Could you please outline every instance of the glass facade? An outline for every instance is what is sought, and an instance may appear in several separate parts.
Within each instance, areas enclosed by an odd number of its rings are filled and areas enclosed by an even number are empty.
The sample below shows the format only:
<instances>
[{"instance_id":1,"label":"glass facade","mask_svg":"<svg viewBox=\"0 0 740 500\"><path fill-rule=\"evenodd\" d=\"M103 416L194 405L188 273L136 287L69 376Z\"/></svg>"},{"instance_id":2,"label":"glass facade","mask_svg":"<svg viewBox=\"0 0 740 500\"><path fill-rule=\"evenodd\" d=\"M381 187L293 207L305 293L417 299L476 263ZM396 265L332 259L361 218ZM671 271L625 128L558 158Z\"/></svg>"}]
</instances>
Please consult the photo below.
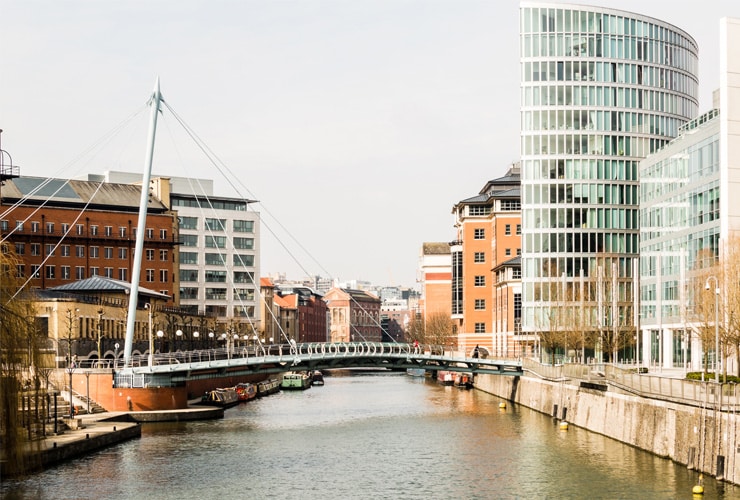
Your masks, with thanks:
<instances>
[{"instance_id":1,"label":"glass facade","mask_svg":"<svg viewBox=\"0 0 740 500\"><path fill-rule=\"evenodd\" d=\"M617 331L634 329L633 284L639 252L639 161L662 147L678 134L681 126L696 116L698 108L697 49L695 41L684 32L664 22L640 15L606 8L523 2L520 11L521 92L521 127L523 328L528 331L546 331L564 327L563 311L586 307L590 325Z\"/></svg>"},{"instance_id":2,"label":"glass facade","mask_svg":"<svg viewBox=\"0 0 740 500\"><path fill-rule=\"evenodd\" d=\"M641 163L640 254L640 314L643 327L657 326L660 322L663 326L682 327L687 317L685 307L692 307L687 272L715 265L719 259L720 225L720 122L718 110L712 110L687 125L684 130L691 130L690 136L684 136Z\"/></svg>"}]
</instances>

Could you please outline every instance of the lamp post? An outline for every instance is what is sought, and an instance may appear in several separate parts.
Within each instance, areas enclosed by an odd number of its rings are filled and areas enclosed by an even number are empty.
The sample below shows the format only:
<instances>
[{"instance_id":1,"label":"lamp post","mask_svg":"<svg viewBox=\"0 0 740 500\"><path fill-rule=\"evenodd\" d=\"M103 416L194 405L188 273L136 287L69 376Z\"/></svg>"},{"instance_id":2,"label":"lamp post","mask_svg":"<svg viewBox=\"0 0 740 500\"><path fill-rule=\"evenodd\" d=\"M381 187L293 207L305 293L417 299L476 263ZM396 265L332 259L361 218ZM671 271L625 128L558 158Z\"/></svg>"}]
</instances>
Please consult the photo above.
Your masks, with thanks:
<instances>
[{"instance_id":1,"label":"lamp post","mask_svg":"<svg viewBox=\"0 0 740 500\"><path fill-rule=\"evenodd\" d=\"M120 346L118 342L117 341L114 345L114 371L117 367L117 360L118 350Z\"/></svg>"},{"instance_id":2,"label":"lamp post","mask_svg":"<svg viewBox=\"0 0 740 500\"><path fill-rule=\"evenodd\" d=\"M705 290L710 290L710 280L714 280L715 288L715 306L714 310L715 314L715 321L714 319L715 327L715 382L719 383L720 358L719 337L718 312L718 302L720 291L718 280L715 276L709 276L706 281L705 286Z\"/></svg>"},{"instance_id":3,"label":"lamp post","mask_svg":"<svg viewBox=\"0 0 740 500\"><path fill-rule=\"evenodd\" d=\"M192 344L192 339L194 339L197 344L200 334L198 331L194 331L192 334L191 345L191 350L193 349Z\"/></svg>"},{"instance_id":4,"label":"lamp post","mask_svg":"<svg viewBox=\"0 0 740 500\"><path fill-rule=\"evenodd\" d=\"M98 315L97 336L97 346L98 362L100 362L102 358L101 352L102 330L102 318L104 310L101 308L97 310Z\"/></svg>"},{"instance_id":5,"label":"lamp post","mask_svg":"<svg viewBox=\"0 0 740 500\"><path fill-rule=\"evenodd\" d=\"M180 342L183 334L182 330L178 329L175 333L176 333L177 344L181 347L181 346ZM176 351L177 349L177 345L176 346Z\"/></svg>"},{"instance_id":6,"label":"lamp post","mask_svg":"<svg viewBox=\"0 0 740 500\"><path fill-rule=\"evenodd\" d=\"M212 331L208 333L209 342L208 340L208 347L209 349L213 347L213 339L215 335Z\"/></svg>"},{"instance_id":7,"label":"lamp post","mask_svg":"<svg viewBox=\"0 0 740 500\"><path fill-rule=\"evenodd\" d=\"M158 338L160 343L160 347L159 348L161 354L163 347L163 342L162 340L164 336L164 332L162 330L158 330L156 333L156 335Z\"/></svg>"},{"instance_id":8,"label":"lamp post","mask_svg":"<svg viewBox=\"0 0 740 500\"><path fill-rule=\"evenodd\" d=\"M146 303L144 306L148 313L148 327L149 349L148 363L149 367L153 367L153 356L154 346L152 326L152 308L150 303Z\"/></svg>"}]
</instances>

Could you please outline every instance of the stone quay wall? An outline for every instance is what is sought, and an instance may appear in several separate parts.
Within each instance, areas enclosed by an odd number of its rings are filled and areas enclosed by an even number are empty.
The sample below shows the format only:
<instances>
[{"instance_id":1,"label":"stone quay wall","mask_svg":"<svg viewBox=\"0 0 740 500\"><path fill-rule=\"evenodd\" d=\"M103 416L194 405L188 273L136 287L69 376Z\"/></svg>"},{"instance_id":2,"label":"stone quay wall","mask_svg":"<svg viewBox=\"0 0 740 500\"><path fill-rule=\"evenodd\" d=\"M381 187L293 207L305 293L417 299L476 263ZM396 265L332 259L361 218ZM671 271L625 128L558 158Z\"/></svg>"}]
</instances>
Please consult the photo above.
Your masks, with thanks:
<instances>
[{"instance_id":1,"label":"stone quay wall","mask_svg":"<svg viewBox=\"0 0 740 500\"><path fill-rule=\"evenodd\" d=\"M738 415L730 412L720 412L711 405L692 406L621 393L605 383L591 383L567 380L560 382L554 382L527 375L521 377L493 375L475 375L475 388L551 416L569 423L674 461L687 467L735 484L740 484L740 442L738 438Z\"/></svg>"}]
</instances>

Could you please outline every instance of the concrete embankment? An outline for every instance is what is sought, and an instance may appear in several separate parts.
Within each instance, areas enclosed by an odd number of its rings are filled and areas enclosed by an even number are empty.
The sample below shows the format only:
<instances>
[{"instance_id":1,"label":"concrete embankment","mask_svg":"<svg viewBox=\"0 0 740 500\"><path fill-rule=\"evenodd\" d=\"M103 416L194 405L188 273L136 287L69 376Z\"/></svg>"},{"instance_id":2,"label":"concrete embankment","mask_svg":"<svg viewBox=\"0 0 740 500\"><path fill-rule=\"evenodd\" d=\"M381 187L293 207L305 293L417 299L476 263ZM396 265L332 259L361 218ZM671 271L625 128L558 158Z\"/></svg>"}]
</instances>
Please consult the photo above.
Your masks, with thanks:
<instances>
[{"instance_id":1,"label":"concrete embankment","mask_svg":"<svg viewBox=\"0 0 740 500\"><path fill-rule=\"evenodd\" d=\"M554 382L530 376L518 377L490 375L477 375L475 381L476 388L567 422L672 460L690 468L735 484L740 484L740 462L736 459L740 451L738 437L738 415L719 411L709 407L695 407L620 393L605 383L581 383L577 381Z\"/></svg>"},{"instance_id":2,"label":"concrete embankment","mask_svg":"<svg viewBox=\"0 0 740 500\"><path fill-rule=\"evenodd\" d=\"M74 419L65 419L65 424L59 423L57 434L51 433L44 438L27 442L23 453L26 472L33 472L53 465L98 451L130 439L141 437L141 423L158 422L176 422L224 418L224 408L200 406L180 410L136 412L113 412L78 416ZM8 466L4 459L0 459L0 477L12 476L18 468Z\"/></svg>"}]
</instances>

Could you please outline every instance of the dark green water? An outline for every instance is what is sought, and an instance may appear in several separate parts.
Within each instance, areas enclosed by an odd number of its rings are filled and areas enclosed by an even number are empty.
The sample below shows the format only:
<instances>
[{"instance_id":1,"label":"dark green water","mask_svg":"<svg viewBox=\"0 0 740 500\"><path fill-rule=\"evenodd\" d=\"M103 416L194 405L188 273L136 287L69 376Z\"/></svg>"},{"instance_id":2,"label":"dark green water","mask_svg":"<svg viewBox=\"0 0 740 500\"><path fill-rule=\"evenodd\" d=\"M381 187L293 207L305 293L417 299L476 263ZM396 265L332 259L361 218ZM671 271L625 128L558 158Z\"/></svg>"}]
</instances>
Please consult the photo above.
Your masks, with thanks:
<instances>
[{"instance_id":1,"label":"dark green water","mask_svg":"<svg viewBox=\"0 0 740 500\"><path fill-rule=\"evenodd\" d=\"M142 438L51 469L21 481L1 483L3 498L64 499L227 499L236 498L265 499L473 499L506 498L539 499L592 498L691 499L698 475L674 463L574 427L565 432L549 417L521 407L499 408L500 399L477 391L466 391L398 374L346 373L326 376L326 385L301 392L285 392L227 410L224 420L143 426ZM740 489L707 479L705 498L740 499Z\"/></svg>"}]
</instances>

